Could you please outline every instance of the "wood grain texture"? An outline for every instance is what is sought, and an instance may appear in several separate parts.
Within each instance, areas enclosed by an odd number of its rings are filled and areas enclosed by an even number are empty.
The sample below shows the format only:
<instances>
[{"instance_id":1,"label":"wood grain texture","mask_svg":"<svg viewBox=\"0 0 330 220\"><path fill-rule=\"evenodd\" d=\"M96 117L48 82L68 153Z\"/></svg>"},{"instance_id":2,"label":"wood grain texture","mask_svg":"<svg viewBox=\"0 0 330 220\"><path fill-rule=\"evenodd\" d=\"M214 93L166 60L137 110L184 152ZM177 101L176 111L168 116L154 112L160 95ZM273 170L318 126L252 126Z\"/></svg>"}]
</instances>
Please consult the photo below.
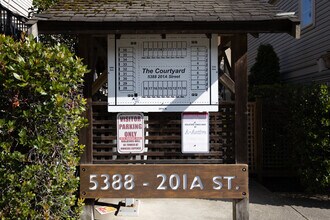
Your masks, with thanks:
<instances>
[{"instance_id":1,"label":"wood grain texture","mask_svg":"<svg viewBox=\"0 0 330 220\"><path fill-rule=\"evenodd\" d=\"M240 35L235 35L232 40L232 55L233 71L235 78L235 92L236 90L235 99L235 157L236 163L248 163L248 158L247 143L248 145L247 137L247 133L248 129L247 124L247 95L248 91L247 70L247 35L242 34Z\"/></svg>"},{"instance_id":2,"label":"wood grain texture","mask_svg":"<svg viewBox=\"0 0 330 220\"><path fill-rule=\"evenodd\" d=\"M118 165L84 164L80 166L80 178L81 182L80 191L81 198L213 198L242 199L248 197L248 166L239 164L226 165L222 164L212 164L208 165L204 164L163 164L152 164ZM115 190L112 184L113 180L112 177L116 174L121 174L123 187L119 190ZM125 175L134 175L134 188L131 190L124 189ZM105 186L104 182L105 178L100 176L104 174L109 175L109 188L104 190L100 189ZM90 175L97 175L93 179L99 183L95 190L91 190L94 184L90 182ZM156 189L160 186L163 179L162 177L156 177L161 174L167 177L163 185L167 189ZM220 186L212 181L214 177L218 177L217 181L222 183L222 188L217 190L213 188ZM178 185L177 189L171 188L171 181L174 186ZM171 175L177 175L177 177L170 179ZM228 177L232 177L232 181L228 181ZM178 176L181 183L177 183ZM184 181L184 175L186 175L186 181ZM200 181L195 180L199 177Z\"/></svg>"}]
</instances>

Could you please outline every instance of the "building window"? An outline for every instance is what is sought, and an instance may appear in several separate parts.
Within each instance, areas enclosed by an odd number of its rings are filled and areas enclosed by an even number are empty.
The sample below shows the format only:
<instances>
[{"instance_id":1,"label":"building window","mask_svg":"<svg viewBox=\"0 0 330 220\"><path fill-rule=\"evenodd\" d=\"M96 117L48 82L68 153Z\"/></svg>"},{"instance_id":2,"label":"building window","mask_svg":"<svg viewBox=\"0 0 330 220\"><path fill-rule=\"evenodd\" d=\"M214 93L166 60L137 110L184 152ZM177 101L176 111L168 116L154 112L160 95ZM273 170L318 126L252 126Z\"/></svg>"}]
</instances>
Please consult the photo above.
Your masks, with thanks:
<instances>
[{"instance_id":1,"label":"building window","mask_svg":"<svg viewBox=\"0 0 330 220\"><path fill-rule=\"evenodd\" d=\"M300 0L300 14L301 26L302 28L309 27L314 25L315 13L315 0Z\"/></svg>"}]
</instances>

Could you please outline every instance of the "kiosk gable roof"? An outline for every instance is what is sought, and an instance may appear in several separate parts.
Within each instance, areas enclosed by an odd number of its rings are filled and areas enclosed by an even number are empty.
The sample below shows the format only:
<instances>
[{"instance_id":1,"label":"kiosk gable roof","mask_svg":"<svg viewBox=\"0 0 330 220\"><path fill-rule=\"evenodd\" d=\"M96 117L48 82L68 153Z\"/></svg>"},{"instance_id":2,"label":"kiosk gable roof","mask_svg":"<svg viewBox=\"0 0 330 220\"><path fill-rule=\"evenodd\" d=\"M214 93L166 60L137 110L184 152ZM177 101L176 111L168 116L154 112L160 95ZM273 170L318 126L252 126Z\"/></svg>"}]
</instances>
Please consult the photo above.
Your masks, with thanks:
<instances>
[{"instance_id":1,"label":"kiosk gable roof","mask_svg":"<svg viewBox=\"0 0 330 220\"><path fill-rule=\"evenodd\" d=\"M284 18L275 15L279 12L275 7L270 4L261 2L257 0L169 0L62 0L54 6L36 17L48 18L46 20L59 21L90 21L94 22L111 21L131 22L160 21L244 21L248 20L252 21L282 19Z\"/></svg>"},{"instance_id":2,"label":"kiosk gable roof","mask_svg":"<svg viewBox=\"0 0 330 220\"><path fill-rule=\"evenodd\" d=\"M41 33L171 33L255 33L284 32L289 33L295 36L299 33L299 22L297 18L288 16L278 16L279 11L273 5L257 0L60 0L58 3L49 9L37 15L29 23L34 24L36 19L38 23L38 28Z\"/></svg>"}]
</instances>

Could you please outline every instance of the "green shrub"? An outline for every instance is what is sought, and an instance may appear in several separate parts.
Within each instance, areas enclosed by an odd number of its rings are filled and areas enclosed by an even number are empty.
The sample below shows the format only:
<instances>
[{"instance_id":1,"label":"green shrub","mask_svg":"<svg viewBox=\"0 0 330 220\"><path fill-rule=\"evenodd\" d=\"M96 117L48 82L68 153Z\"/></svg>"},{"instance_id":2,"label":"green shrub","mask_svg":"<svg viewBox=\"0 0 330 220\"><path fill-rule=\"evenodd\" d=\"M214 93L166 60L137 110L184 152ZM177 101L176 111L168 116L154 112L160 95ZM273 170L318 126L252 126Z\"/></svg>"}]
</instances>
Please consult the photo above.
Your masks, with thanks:
<instances>
[{"instance_id":1,"label":"green shrub","mask_svg":"<svg viewBox=\"0 0 330 220\"><path fill-rule=\"evenodd\" d=\"M294 95L294 99L292 101L291 113L292 117L290 121L290 132L292 147L294 152L293 156L296 162L296 166L303 184L306 186L308 191L315 192L317 191L330 192L330 97L329 88L324 85L313 85L315 86L299 87Z\"/></svg>"},{"instance_id":2,"label":"green shrub","mask_svg":"<svg viewBox=\"0 0 330 220\"><path fill-rule=\"evenodd\" d=\"M0 35L0 154L0 219L78 219L82 208L82 201L76 197L79 180L76 174L76 169L83 146L79 145L77 133L87 123L81 115L85 110L85 101L81 94L83 79L86 69L81 60L77 58L67 49L62 46L46 47L28 38L25 42L14 42L11 38Z\"/></svg>"},{"instance_id":3,"label":"green shrub","mask_svg":"<svg viewBox=\"0 0 330 220\"><path fill-rule=\"evenodd\" d=\"M250 88L251 87L259 85L270 85L275 84L280 82L280 70L279 59L272 46L273 45L267 44L263 45L263 44L259 46L256 61L250 70L249 81Z\"/></svg>"},{"instance_id":4,"label":"green shrub","mask_svg":"<svg viewBox=\"0 0 330 220\"><path fill-rule=\"evenodd\" d=\"M33 10L38 13L46 10L57 2L59 1L57 0L34 0L32 1L33 5Z\"/></svg>"},{"instance_id":5,"label":"green shrub","mask_svg":"<svg viewBox=\"0 0 330 220\"><path fill-rule=\"evenodd\" d=\"M256 86L251 89L250 97L261 97L263 105L263 135L267 140L268 145L276 147L275 154L280 150L287 155L278 155L281 157L287 157L286 167L296 171L307 190L311 192L329 192L330 186L330 100L329 87L322 85L283 85ZM271 119L276 121L277 127L266 124Z\"/></svg>"}]
</instances>

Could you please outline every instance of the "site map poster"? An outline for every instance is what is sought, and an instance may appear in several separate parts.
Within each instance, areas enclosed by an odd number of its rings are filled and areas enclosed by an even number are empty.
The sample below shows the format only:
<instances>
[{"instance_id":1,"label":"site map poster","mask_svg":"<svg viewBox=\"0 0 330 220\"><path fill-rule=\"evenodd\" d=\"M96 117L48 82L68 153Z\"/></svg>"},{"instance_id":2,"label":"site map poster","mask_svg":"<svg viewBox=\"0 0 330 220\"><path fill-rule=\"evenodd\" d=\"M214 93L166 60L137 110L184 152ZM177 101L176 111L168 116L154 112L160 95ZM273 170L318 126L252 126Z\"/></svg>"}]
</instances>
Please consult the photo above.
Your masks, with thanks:
<instances>
[{"instance_id":1,"label":"site map poster","mask_svg":"<svg viewBox=\"0 0 330 220\"><path fill-rule=\"evenodd\" d=\"M130 106L129 112L161 112L210 111L218 111L218 76L217 51L218 39L216 35L166 35L165 37L161 35L121 35L119 39L116 39L115 35L109 35L108 40L108 64L109 68L108 81L109 86L108 97L108 108L109 112L124 112L128 110L124 106Z\"/></svg>"}]
</instances>

